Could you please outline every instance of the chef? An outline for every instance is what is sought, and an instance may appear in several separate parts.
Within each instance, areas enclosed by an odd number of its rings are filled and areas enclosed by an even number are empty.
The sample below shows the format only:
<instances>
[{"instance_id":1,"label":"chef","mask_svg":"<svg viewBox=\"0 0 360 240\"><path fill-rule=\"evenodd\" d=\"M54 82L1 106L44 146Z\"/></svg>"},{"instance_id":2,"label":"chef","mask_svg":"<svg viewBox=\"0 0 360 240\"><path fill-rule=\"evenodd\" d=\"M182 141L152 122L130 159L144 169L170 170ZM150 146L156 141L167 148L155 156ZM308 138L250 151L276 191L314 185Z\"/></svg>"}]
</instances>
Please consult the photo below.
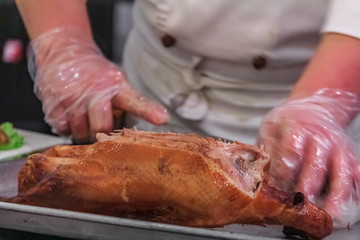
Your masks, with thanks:
<instances>
[{"instance_id":1,"label":"chef","mask_svg":"<svg viewBox=\"0 0 360 240\"><path fill-rule=\"evenodd\" d=\"M124 58L124 70L105 59L94 42L87 16L85 0L16 0L32 42L29 63L29 69L35 84L35 92L42 102L46 120L59 135L71 135L75 139L87 139L97 132L109 132L112 128L112 109L117 108L128 112L126 126L136 126L142 129L154 130L156 125L166 124L174 129L199 132L200 134L263 145L272 157L270 171L274 181L284 189L304 192L310 199L326 209L333 218L335 227L344 227L356 223L360 218L360 165L355 146L359 147L360 123L356 118L360 109L360 2L356 0L286 0L254 1L212 0L138 0L134 6L134 26L128 38Z\"/></svg>"}]
</instances>

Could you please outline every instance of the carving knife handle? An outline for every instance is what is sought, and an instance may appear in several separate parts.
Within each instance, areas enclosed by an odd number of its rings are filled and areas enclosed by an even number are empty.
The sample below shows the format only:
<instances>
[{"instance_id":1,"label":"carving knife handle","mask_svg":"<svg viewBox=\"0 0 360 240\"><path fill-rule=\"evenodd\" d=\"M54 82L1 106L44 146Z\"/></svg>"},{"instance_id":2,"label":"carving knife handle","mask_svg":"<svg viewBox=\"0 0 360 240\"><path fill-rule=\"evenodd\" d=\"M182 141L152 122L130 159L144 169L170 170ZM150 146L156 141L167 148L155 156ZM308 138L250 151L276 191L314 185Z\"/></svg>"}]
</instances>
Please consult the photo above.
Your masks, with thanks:
<instances>
[{"instance_id":1,"label":"carving knife handle","mask_svg":"<svg viewBox=\"0 0 360 240\"><path fill-rule=\"evenodd\" d=\"M113 130L120 129L122 129L124 125L125 115L125 111L121 109L117 108L113 108L112 110L113 118Z\"/></svg>"}]
</instances>

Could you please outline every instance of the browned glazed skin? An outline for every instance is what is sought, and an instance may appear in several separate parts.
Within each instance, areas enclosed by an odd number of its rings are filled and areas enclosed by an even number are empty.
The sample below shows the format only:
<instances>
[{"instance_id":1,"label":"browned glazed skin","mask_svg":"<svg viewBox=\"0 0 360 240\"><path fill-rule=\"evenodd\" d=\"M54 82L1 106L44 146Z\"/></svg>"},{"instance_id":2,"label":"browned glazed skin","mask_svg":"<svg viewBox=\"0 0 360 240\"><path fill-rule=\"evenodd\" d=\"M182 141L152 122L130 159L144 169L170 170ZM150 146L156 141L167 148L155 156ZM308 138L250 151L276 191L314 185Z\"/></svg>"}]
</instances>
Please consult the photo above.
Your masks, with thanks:
<instances>
[{"instance_id":1,"label":"browned glazed skin","mask_svg":"<svg viewBox=\"0 0 360 240\"><path fill-rule=\"evenodd\" d=\"M320 209L313 204L300 192L293 192L291 193L280 190L276 187L264 180L261 186L259 186L260 190L252 203L242 210L239 216L241 218L241 222L247 224L253 224L262 225L271 224L284 225L287 230L286 235L300 235L308 239L321 239L331 234L333 227L332 218L324 211Z\"/></svg>"},{"instance_id":2,"label":"browned glazed skin","mask_svg":"<svg viewBox=\"0 0 360 240\"><path fill-rule=\"evenodd\" d=\"M209 144L212 148L228 146L209 139L203 139L195 135L176 134L175 138L189 139L194 145L179 144L177 148L167 142L168 138L159 144L148 144L135 141L105 141L85 146L57 146L42 154L35 154L29 157L25 167L19 172L19 195L9 200L9 202L109 215L197 227L216 227L234 223L254 224L258 225L275 224L287 226L296 229L310 239L320 239L332 233L332 220L328 214L297 194L282 191L262 179L254 190L255 195L251 196L238 187L233 181L238 181L232 174L237 169L230 169L226 162L208 156L202 152L203 144ZM249 150L259 158L268 161L266 154L256 147L237 143L230 143ZM151 138L163 138L164 135L151 133ZM193 148L197 144L201 147ZM145 131L138 134L147 134Z\"/></svg>"}]
</instances>

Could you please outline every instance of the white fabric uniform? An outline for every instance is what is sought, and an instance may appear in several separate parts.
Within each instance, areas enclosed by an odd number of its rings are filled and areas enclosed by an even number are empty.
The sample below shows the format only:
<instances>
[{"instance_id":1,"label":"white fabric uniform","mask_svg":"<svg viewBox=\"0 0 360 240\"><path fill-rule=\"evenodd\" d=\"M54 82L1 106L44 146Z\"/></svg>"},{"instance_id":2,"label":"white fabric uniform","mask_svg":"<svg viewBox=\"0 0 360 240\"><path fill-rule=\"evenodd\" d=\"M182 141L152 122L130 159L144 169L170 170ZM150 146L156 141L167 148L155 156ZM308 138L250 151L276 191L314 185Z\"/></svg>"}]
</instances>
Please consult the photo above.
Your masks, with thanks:
<instances>
[{"instance_id":1,"label":"white fabric uniform","mask_svg":"<svg viewBox=\"0 0 360 240\"><path fill-rule=\"evenodd\" d=\"M270 0L266 1L256 0L248 1L238 0L141 0L134 4L134 27L130 35L125 49L124 66L130 82L146 96L160 101L167 106L171 114L171 124L212 136L241 141L252 144L256 142L257 131L263 117L270 109L284 101L303 70L319 41L321 28L324 27L325 31L339 31L339 23L347 20L333 8L345 9L338 4L348 2L360 9L360 0L337 0L328 7L328 0ZM148 129L141 120L136 127ZM352 30L346 29L344 33L349 34ZM357 9L353 6L352 11Z\"/></svg>"}]
</instances>

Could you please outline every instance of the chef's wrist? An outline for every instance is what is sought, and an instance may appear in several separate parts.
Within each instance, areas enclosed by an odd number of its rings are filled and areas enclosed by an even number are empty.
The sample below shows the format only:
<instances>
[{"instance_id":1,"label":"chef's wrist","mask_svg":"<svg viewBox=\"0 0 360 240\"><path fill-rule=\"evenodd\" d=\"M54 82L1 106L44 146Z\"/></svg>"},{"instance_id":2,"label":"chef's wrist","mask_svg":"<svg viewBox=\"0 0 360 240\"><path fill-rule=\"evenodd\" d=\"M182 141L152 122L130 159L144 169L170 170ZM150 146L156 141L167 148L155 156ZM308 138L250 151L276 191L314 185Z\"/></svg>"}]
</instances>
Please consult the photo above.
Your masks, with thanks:
<instances>
[{"instance_id":1,"label":"chef's wrist","mask_svg":"<svg viewBox=\"0 0 360 240\"><path fill-rule=\"evenodd\" d=\"M301 105L306 106L307 111L315 111L318 115L318 113L322 114L322 117L328 121L339 126L339 127L346 128L359 113L360 111L360 98L356 94L339 89L324 88L318 90L314 92L302 92L294 94L289 99L287 103L290 104Z\"/></svg>"},{"instance_id":2,"label":"chef's wrist","mask_svg":"<svg viewBox=\"0 0 360 240\"><path fill-rule=\"evenodd\" d=\"M16 0L16 4L18 8L31 40L34 39L43 34L57 28L67 27L71 26L80 29L91 37L91 29L87 12L86 1L84 0Z\"/></svg>"},{"instance_id":3,"label":"chef's wrist","mask_svg":"<svg viewBox=\"0 0 360 240\"><path fill-rule=\"evenodd\" d=\"M333 33L328 33L323 35L322 39L315 53L307 67L292 91L290 97L291 98L301 93L314 92L324 88L337 89L352 93L360 97L360 86L359 82L360 72L360 39L355 38L350 36Z\"/></svg>"},{"instance_id":4,"label":"chef's wrist","mask_svg":"<svg viewBox=\"0 0 360 240\"><path fill-rule=\"evenodd\" d=\"M30 42L30 49L35 56L37 64L48 63L46 64L53 63L55 58L59 61L63 61L67 59L60 57L63 55L67 55L71 56L71 59L75 59L87 54L101 54L101 52L94 41L91 37L75 28L71 27L60 28L54 29L41 35L35 39Z\"/></svg>"}]
</instances>

